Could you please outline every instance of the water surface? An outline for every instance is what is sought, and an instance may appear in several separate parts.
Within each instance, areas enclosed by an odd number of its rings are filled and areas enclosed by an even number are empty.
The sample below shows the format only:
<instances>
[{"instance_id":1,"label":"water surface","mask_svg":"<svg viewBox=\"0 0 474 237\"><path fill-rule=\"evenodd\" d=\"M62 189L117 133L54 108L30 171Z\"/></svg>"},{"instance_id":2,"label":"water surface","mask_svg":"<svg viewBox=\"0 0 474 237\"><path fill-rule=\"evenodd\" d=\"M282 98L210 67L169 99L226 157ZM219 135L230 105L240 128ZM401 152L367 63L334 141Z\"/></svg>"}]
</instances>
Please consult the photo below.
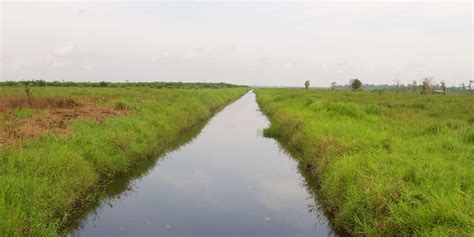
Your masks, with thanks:
<instances>
[{"instance_id":1,"label":"water surface","mask_svg":"<svg viewBox=\"0 0 474 237\"><path fill-rule=\"evenodd\" d=\"M297 162L280 149L276 141L262 136L261 131L270 124L259 110L253 93L248 93L212 118L199 135L191 142L159 159L142 177L126 182L125 188L119 188L120 194L112 195L100 201L97 208L86 215L77 228L69 234L75 236L329 236L334 235L326 219L315 206L314 198L305 187L305 181L297 167Z\"/></svg>"}]
</instances>

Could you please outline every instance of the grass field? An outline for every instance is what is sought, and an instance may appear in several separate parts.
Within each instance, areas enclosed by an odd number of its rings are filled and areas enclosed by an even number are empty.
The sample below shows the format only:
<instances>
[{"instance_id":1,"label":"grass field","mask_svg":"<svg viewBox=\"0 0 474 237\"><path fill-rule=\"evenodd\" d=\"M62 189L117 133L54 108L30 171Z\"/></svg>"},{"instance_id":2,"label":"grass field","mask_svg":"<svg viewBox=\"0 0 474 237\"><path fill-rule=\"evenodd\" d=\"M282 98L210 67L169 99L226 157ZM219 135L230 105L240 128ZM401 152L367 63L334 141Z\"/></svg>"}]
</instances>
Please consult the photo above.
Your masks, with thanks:
<instances>
[{"instance_id":1,"label":"grass field","mask_svg":"<svg viewBox=\"0 0 474 237\"><path fill-rule=\"evenodd\" d=\"M385 236L389 235L458 236L474 236L474 94L425 95L410 93L347 91L300 90L296 89L257 89L257 99L262 111L271 119L271 127L264 131L265 135L277 138L285 147L289 148L318 181L320 201L336 227L353 235Z\"/></svg>"},{"instance_id":2,"label":"grass field","mask_svg":"<svg viewBox=\"0 0 474 237\"><path fill-rule=\"evenodd\" d=\"M70 215L74 208L96 195L95 190L109 180L128 172L136 162L149 158L154 158L164 151L192 127L206 121L218 110L243 94L247 88L169 89L160 89L144 87L124 88L60 87L32 87L32 98L24 97L24 87L0 87L0 236L30 235L37 236L49 236L61 234L59 231Z\"/></svg>"}]
</instances>

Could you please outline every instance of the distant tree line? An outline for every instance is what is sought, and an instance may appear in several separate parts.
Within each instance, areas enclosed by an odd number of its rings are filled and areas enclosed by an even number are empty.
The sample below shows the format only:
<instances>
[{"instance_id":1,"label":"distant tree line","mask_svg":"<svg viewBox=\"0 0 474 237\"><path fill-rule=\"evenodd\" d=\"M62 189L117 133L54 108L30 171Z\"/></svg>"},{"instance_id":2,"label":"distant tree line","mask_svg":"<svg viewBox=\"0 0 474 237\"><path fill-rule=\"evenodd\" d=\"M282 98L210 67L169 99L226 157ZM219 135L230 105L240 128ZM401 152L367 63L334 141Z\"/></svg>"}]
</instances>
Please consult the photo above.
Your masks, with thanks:
<instances>
[{"instance_id":1,"label":"distant tree line","mask_svg":"<svg viewBox=\"0 0 474 237\"><path fill-rule=\"evenodd\" d=\"M414 81L408 84L403 84L396 80L394 84L364 84L358 79L351 79L348 84L342 85L337 85L336 82L331 82L330 87L333 91L334 89L343 90L357 90L361 89L366 90L375 90L379 91L381 90L401 92L418 92L426 94L437 93L446 93L446 91L470 91L474 90L474 89L470 82L469 84L462 83L457 86L453 85L448 87L444 81L440 81L439 83L435 83L434 79L431 77L427 77L420 81L421 82Z\"/></svg>"},{"instance_id":2,"label":"distant tree line","mask_svg":"<svg viewBox=\"0 0 474 237\"><path fill-rule=\"evenodd\" d=\"M247 87L242 85L236 85L222 82L218 83L208 83L194 82L190 83L176 82L108 82L104 81L98 82L82 82L60 81L31 80L26 80L22 81L10 81L0 82L0 86L19 86L42 87L44 86L61 87L115 87L113 88L122 87L139 87L162 88L222 88L243 87Z\"/></svg>"}]
</instances>

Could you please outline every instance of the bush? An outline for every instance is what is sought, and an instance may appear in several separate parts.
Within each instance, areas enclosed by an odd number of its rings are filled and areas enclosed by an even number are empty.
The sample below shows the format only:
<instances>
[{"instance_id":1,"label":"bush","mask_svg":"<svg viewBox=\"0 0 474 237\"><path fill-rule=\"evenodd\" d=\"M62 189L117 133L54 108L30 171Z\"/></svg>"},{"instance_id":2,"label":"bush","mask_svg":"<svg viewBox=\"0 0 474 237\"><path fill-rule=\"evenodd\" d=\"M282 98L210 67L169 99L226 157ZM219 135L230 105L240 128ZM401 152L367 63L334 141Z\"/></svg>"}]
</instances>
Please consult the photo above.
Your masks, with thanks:
<instances>
[{"instance_id":1,"label":"bush","mask_svg":"<svg viewBox=\"0 0 474 237\"><path fill-rule=\"evenodd\" d=\"M362 84L362 83L359 79L355 78L357 79L352 79L350 82L351 87L353 90L357 90L361 88Z\"/></svg>"}]
</instances>

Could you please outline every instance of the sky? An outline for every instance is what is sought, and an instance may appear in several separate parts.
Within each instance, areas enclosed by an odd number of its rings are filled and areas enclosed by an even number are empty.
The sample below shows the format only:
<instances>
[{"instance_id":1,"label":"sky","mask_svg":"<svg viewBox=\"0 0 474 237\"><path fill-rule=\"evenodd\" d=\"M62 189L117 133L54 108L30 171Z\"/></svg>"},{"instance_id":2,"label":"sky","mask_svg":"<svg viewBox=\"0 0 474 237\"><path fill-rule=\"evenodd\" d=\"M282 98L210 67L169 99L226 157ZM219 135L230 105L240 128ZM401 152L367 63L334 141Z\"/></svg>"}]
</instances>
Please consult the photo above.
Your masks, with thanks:
<instances>
[{"instance_id":1,"label":"sky","mask_svg":"<svg viewBox=\"0 0 474 237\"><path fill-rule=\"evenodd\" d=\"M47 3L35 2L1 1L1 45L0 50L1 81L35 79L75 81L157 81L218 82L262 86L303 86L305 80L310 80L312 86L327 87L332 81L342 86L352 78L359 78L363 83L378 84L394 84L396 80L406 84L432 76L436 82L444 81L450 86L473 80L473 2L420 2L416 3L400 2L258 2L183 2L179 3L146 1L96 2L77 0L73 2L52 1Z\"/></svg>"}]
</instances>

